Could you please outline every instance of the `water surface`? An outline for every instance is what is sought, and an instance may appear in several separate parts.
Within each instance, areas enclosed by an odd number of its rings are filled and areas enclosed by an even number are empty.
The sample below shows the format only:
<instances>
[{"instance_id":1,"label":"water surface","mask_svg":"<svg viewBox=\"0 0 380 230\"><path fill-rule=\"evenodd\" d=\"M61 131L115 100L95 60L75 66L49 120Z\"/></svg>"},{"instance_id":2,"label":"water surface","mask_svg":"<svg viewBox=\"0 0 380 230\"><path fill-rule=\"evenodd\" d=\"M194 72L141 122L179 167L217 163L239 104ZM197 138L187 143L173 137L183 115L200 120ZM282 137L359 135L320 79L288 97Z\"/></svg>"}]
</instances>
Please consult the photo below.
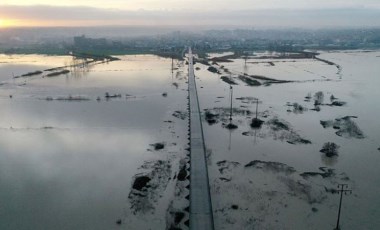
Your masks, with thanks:
<instances>
[{"instance_id":1,"label":"water surface","mask_svg":"<svg viewBox=\"0 0 380 230\"><path fill-rule=\"evenodd\" d=\"M121 56L119 61L87 66L83 68L70 69L70 74L53 77L46 77L47 73L25 78L12 78L33 71L68 65L73 62L72 57L30 55L0 55L0 78L3 83L0 87L0 105L1 109L0 130L0 194L2 198L0 212L0 229L117 229L121 227L116 224L117 219L125 220L129 212L128 196L134 175L139 172L139 168L145 161L166 158L166 151L159 153L148 151L150 144L163 141L170 143L177 142L179 146L172 146L167 151L175 152L183 148L179 136L181 132L185 132L185 125L177 131L163 121L173 120L172 112L186 108L185 99L183 68L171 73L171 60L148 55L134 56ZM156 213L157 218L151 221L152 226L165 226L165 210ZM80 101L54 100L70 96L86 98ZM121 97L106 100L104 96L107 91L110 95L121 93ZM174 81L178 83L179 87L173 86ZM166 91L167 97L161 96ZM129 229L136 228L130 224Z\"/></svg>"}]
</instances>

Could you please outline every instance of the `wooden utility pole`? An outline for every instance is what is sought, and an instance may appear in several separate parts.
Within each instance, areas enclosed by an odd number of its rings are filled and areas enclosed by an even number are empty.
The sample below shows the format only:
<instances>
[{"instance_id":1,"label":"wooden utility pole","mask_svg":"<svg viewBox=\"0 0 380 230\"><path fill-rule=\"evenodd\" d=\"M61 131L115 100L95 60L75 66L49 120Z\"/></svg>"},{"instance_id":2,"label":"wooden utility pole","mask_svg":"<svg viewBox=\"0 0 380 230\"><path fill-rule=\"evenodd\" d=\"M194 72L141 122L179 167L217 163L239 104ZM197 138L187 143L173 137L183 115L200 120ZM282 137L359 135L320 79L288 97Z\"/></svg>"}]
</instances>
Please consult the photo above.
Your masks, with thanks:
<instances>
[{"instance_id":1,"label":"wooden utility pole","mask_svg":"<svg viewBox=\"0 0 380 230\"><path fill-rule=\"evenodd\" d=\"M261 101L257 98L253 99L256 101L252 102L256 104L256 108L255 115L256 121L258 118L258 107L259 103L262 103L262 101Z\"/></svg>"},{"instance_id":2,"label":"wooden utility pole","mask_svg":"<svg viewBox=\"0 0 380 230\"><path fill-rule=\"evenodd\" d=\"M248 52L244 51L246 52L243 52L244 57L243 55L244 58L245 64L246 67L248 56Z\"/></svg>"},{"instance_id":3,"label":"wooden utility pole","mask_svg":"<svg viewBox=\"0 0 380 230\"><path fill-rule=\"evenodd\" d=\"M232 119L232 109L233 93L233 88L231 84L230 85L230 119L229 119L231 123ZM229 76L230 82L232 82L232 77L231 72Z\"/></svg>"},{"instance_id":4,"label":"wooden utility pole","mask_svg":"<svg viewBox=\"0 0 380 230\"><path fill-rule=\"evenodd\" d=\"M256 119L258 119L258 107L259 101L256 97Z\"/></svg>"},{"instance_id":5,"label":"wooden utility pole","mask_svg":"<svg viewBox=\"0 0 380 230\"><path fill-rule=\"evenodd\" d=\"M338 189L338 195L340 192L340 200L338 213L337 224L335 229L333 230L340 230L340 221L341 207L343 194L343 192L346 196L349 191L350 195L352 192L353 191L348 189L347 190L348 186L347 184L339 184L338 187L339 191Z\"/></svg>"},{"instance_id":6,"label":"wooden utility pole","mask_svg":"<svg viewBox=\"0 0 380 230\"><path fill-rule=\"evenodd\" d=\"M253 118L251 123L251 127L255 129L258 128L260 128L264 121L263 121L259 119L258 118L258 104L263 102L259 101L260 100L256 98L254 102L252 103L256 103L256 109L255 116L256 114L255 118Z\"/></svg>"},{"instance_id":7,"label":"wooden utility pole","mask_svg":"<svg viewBox=\"0 0 380 230\"><path fill-rule=\"evenodd\" d=\"M230 86L230 97L231 95L230 100L230 123L232 120L232 115L233 107L232 109L233 95L233 88L231 84Z\"/></svg>"},{"instance_id":8,"label":"wooden utility pole","mask_svg":"<svg viewBox=\"0 0 380 230\"><path fill-rule=\"evenodd\" d=\"M173 55L171 59L172 59L171 62L172 60L171 68L172 74L174 71L174 60Z\"/></svg>"}]
</instances>

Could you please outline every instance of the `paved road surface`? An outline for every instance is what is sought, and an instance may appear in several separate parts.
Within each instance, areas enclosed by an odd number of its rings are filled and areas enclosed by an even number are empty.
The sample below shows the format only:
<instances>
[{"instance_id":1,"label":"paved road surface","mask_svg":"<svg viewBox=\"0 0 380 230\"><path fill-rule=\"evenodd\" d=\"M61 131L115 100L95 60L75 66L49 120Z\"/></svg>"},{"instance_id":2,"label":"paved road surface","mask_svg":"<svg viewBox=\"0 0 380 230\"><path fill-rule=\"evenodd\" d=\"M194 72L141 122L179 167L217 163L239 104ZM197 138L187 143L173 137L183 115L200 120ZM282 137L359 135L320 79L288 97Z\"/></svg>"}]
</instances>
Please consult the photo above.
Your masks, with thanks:
<instances>
[{"instance_id":1,"label":"paved road surface","mask_svg":"<svg viewBox=\"0 0 380 230\"><path fill-rule=\"evenodd\" d=\"M191 150L190 157L191 155L190 182L190 230L213 230L214 228L212 208L209 185L208 173L205 152L205 148L200 112L193 66L193 57L191 49L189 49L189 76L188 80L189 84L190 120L190 146Z\"/></svg>"}]
</instances>

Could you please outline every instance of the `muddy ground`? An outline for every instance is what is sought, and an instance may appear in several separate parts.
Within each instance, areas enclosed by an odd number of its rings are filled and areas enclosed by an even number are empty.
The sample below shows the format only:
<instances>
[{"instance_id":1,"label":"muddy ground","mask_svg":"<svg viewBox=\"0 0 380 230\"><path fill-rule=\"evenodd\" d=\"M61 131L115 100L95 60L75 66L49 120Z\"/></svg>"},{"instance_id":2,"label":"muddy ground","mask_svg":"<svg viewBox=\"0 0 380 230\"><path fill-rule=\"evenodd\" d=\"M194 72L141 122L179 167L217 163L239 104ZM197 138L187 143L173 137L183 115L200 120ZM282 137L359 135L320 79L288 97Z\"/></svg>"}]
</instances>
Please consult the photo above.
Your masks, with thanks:
<instances>
[{"instance_id":1,"label":"muddy ground","mask_svg":"<svg viewBox=\"0 0 380 230\"><path fill-rule=\"evenodd\" d=\"M318 213L323 212L334 197L337 193L336 187L338 183L353 184L347 175L330 168L321 167L313 172L300 172L295 168L283 163L258 160L243 163L224 160L216 163L220 174L219 178L213 180L211 188L213 193L216 197L214 199L214 209L218 216L224 216L224 218L218 219L218 226L222 229L232 229L236 224L245 229L293 229L289 226L283 226L284 218L288 218L289 211L299 205L304 206L308 206L309 211L298 216L301 219L311 215L319 215Z\"/></svg>"}]
</instances>

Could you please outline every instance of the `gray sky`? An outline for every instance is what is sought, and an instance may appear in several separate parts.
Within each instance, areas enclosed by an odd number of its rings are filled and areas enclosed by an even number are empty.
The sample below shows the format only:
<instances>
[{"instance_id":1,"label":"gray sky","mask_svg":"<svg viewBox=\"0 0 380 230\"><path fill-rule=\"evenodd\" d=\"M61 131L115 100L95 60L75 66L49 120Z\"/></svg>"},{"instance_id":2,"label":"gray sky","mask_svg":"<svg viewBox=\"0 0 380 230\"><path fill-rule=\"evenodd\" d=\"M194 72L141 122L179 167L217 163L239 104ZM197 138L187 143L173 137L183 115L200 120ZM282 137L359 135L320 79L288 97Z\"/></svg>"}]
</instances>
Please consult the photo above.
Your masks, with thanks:
<instances>
[{"instance_id":1,"label":"gray sky","mask_svg":"<svg viewBox=\"0 0 380 230\"><path fill-rule=\"evenodd\" d=\"M380 0L246 0L142 0L69 0L59 1L45 0L1 0L0 9L0 26L84 26L107 25L224 25L264 27L332 27L336 26L353 27L380 27Z\"/></svg>"},{"instance_id":2,"label":"gray sky","mask_svg":"<svg viewBox=\"0 0 380 230\"><path fill-rule=\"evenodd\" d=\"M380 7L380 0L231 0L152 0L74 0L55 1L49 0L2 0L2 4L7 5L41 5L64 6L86 6L100 8L112 8L132 10L144 9L148 10L177 9L175 10L182 9L207 10L214 9L219 10L223 9L234 10L261 9L284 8L297 9L310 8L314 9L319 8L367 8Z\"/></svg>"}]
</instances>

